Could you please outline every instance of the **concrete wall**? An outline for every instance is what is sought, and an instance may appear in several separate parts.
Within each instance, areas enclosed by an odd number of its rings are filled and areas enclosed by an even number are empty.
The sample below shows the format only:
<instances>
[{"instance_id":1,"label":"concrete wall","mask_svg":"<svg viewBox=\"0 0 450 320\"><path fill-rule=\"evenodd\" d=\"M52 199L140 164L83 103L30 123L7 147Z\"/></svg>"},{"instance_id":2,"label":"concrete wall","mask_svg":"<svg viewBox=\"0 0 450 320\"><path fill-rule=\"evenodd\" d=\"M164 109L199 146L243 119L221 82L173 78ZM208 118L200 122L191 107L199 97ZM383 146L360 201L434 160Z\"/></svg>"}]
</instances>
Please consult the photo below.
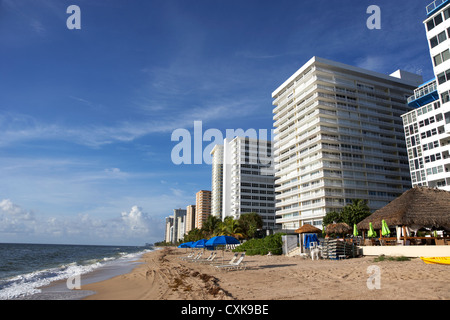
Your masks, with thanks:
<instances>
[{"instance_id":1,"label":"concrete wall","mask_svg":"<svg viewBox=\"0 0 450 320\"><path fill-rule=\"evenodd\" d=\"M450 244L445 246L369 246L359 247L361 253L365 256L377 256L381 255L390 256L421 257L450 257Z\"/></svg>"}]
</instances>

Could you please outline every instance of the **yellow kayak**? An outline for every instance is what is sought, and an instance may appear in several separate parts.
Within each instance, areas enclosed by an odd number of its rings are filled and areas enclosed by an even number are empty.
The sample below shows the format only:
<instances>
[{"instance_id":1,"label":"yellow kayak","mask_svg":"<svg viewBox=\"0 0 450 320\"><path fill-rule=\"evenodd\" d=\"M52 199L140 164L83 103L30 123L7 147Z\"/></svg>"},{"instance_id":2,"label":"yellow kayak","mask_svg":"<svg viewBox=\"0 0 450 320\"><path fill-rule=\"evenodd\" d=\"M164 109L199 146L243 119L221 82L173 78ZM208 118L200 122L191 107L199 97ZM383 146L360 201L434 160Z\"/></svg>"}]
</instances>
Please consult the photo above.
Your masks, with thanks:
<instances>
[{"instance_id":1,"label":"yellow kayak","mask_svg":"<svg viewBox=\"0 0 450 320\"><path fill-rule=\"evenodd\" d=\"M422 260L427 264L439 264L450 265L450 257L421 257Z\"/></svg>"}]
</instances>

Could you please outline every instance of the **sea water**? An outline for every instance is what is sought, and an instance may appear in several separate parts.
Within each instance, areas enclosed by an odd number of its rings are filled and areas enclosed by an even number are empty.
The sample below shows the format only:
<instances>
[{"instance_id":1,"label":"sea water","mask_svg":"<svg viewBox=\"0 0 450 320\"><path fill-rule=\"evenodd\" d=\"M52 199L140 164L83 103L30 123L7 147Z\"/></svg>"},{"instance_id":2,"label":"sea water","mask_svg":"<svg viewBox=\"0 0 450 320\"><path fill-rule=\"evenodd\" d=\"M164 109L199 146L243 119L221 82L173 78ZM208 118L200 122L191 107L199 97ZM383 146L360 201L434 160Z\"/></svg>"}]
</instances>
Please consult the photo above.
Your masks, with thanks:
<instances>
[{"instance_id":1,"label":"sea water","mask_svg":"<svg viewBox=\"0 0 450 320\"><path fill-rule=\"evenodd\" d=\"M86 278L91 275L91 282L100 281L119 274L131 271L130 266L144 254L154 250L147 247L117 246L60 245L40 244L0 244L0 300L15 299L32 299L36 297L54 299L65 299L76 298L75 294L67 294L74 291L66 289L48 290L44 296L42 288L60 280L66 280L77 276Z\"/></svg>"}]
</instances>

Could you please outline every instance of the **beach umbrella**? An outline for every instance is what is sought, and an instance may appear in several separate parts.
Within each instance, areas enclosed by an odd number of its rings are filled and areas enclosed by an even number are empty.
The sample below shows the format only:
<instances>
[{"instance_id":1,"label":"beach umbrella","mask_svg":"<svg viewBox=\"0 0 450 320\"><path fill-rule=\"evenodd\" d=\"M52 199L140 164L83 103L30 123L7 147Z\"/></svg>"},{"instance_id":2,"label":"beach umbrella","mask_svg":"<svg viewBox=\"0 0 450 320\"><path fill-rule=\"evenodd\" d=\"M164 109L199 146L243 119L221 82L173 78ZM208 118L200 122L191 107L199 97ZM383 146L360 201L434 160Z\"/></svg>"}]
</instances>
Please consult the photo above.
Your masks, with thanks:
<instances>
[{"instance_id":1,"label":"beach umbrella","mask_svg":"<svg viewBox=\"0 0 450 320\"><path fill-rule=\"evenodd\" d=\"M307 249L309 249L312 242L319 244L319 242L318 238L316 234L306 234L305 236L305 240L304 247Z\"/></svg>"},{"instance_id":2,"label":"beach umbrella","mask_svg":"<svg viewBox=\"0 0 450 320\"><path fill-rule=\"evenodd\" d=\"M377 237L377 233L375 231L371 222L369 224L368 237L370 238Z\"/></svg>"},{"instance_id":3,"label":"beach umbrella","mask_svg":"<svg viewBox=\"0 0 450 320\"><path fill-rule=\"evenodd\" d=\"M237 239L233 237L229 236L217 236L208 240L205 244L205 246L210 247L216 248L216 246L222 245L224 246L222 252L223 253L222 258L222 263L224 260L224 253L225 245L230 244L240 244L240 241Z\"/></svg>"},{"instance_id":4,"label":"beach umbrella","mask_svg":"<svg viewBox=\"0 0 450 320\"><path fill-rule=\"evenodd\" d=\"M192 244L192 248L205 248L206 239L202 239L200 240L199 240L196 242Z\"/></svg>"},{"instance_id":5,"label":"beach umbrella","mask_svg":"<svg viewBox=\"0 0 450 320\"><path fill-rule=\"evenodd\" d=\"M383 236L387 236L390 235L390 231L388 226L385 220L382 220L382 234Z\"/></svg>"},{"instance_id":6,"label":"beach umbrella","mask_svg":"<svg viewBox=\"0 0 450 320\"><path fill-rule=\"evenodd\" d=\"M205 244L206 247L212 247L214 248L219 245L238 244L240 244L240 241L237 239L233 237L229 236L217 236L208 240Z\"/></svg>"},{"instance_id":7,"label":"beach umbrella","mask_svg":"<svg viewBox=\"0 0 450 320\"><path fill-rule=\"evenodd\" d=\"M355 225L354 223L353 232L354 237L357 237L359 234L357 227L356 223Z\"/></svg>"},{"instance_id":8,"label":"beach umbrella","mask_svg":"<svg viewBox=\"0 0 450 320\"><path fill-rule=\"evenodd\" d=\"M191 248L193 243L194 242L186 242L188 243L183 243L178 246L178 248Z\"/></svg>"}]
</instances>

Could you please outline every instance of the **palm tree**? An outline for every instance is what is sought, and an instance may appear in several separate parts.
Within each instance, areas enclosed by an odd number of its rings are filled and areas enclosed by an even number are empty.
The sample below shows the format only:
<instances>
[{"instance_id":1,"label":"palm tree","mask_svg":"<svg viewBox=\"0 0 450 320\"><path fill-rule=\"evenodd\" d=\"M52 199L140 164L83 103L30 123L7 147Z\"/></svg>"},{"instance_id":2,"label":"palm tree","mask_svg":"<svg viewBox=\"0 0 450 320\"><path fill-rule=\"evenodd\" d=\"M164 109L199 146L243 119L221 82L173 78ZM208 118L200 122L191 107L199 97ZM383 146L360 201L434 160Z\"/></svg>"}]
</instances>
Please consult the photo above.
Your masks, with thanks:
<instances>
[{"instance_id":1,"label":"palm tree","mask_svg":"<svg viewBox=\"0 0 450 320\"><path fill-rule=\"evenodd\" d=\"M242 233L244 234L245 238L253 238L258 230L263 228L263 221L261 216L259 214L255 213L247 213L241 215L238 221L241 228Z\"/></svg>"},{"instance_id":2,"label":"palm tree","mask_svg":"<svg viewBox=\"0 0 450 320\"><path fill-rule=\"evenodd\" d=\"M330 212L324 217L323 222L325 226L334 222L338 223L343 222L351 226L358 223L370 215L371 215L371 211L367 204L367 200L358 199L354 199L351 204L349 204L343 208L340 212L335 212L337 211Z\"/></svg>"},{"instance_id":3,"label":"palm tree","mask_svg":"<svg viewBox=\"0 0 450 320\"><path fill-rule=\"evenodd\" d=\"M200 240L204 238L204 234L202 230L196 228L189 231L189 232L184 238L184 242L190 242L190 241L194 242Z\"/></svg>"},{"instance_id":4,"label":"palm tree","mask_svg":"<svg viewBox=\"0 0 450 320\"><path fill-rule=\"evenodd\" d=\"M222 223L220 219L214 216L210 215L207 219L203 224L202 231L205 233L206 237L210 237L216 235L220 225Z\"/></svg>"},{"instance_id":5,"label":"palm tree","mask_svg":"<svg viewBox=\"0 0 450 320\"><path fill-rule=\"evenodd\" d=\"M225 235L234 237L239 239L244 237L238 221L236 220L232 217L226 217L221 225L220 231L220 235Z\"/></svg>"},{"instance_id":6,"label":"palm tree","mask_svg":"<svg viewBox=\"0 0 450 320\"><path fill-rule=\"evenodd\" d=\"M349 226L353 226L353 225L358 223L367 217L371 215L371 211L367 204L367 200L357 199L353 199L352 203L343 208L341 215L343 222L347 223Z\"/></svg>"}]
</instances>

